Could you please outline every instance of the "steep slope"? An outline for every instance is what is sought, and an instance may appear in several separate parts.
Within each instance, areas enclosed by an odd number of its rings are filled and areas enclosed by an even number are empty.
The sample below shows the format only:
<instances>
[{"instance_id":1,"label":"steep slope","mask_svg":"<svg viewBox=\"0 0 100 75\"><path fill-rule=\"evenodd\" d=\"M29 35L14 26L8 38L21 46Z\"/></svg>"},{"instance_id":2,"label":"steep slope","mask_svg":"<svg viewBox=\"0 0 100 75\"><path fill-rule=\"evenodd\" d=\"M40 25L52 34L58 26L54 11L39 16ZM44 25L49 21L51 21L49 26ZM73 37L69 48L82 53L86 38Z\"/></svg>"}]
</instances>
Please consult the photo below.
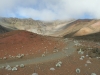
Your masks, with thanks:
<instances>
[{"instance_id":1,"label":"steep slope","mask_svg":"<svg viewBox=\"0 0 100 75\"><path fill-rule=\"evenodd\" d=\"M66 28L66 30L63 30L63 32L61 32L61 36L68 36L71 35L73 38L74 36L83 36L83 35L89 35L89 34L97 33L100 32L100 20L78 20L70 24L70 26ZM64 33L63 33L64 32Z\"/></svg>"},{"instance_id":2,"label":"steep slope","mask_svg":"<svg viewBox=\"0 0 100 75\"><path fill-rule=\"evenodd\" d=\"M67 27L66 27L61 31L58 32L53 35L53 36L56 35L54 36L58 36L62 37L72 33L76 32L82 28L90 25L96 22L96 20L93 20L89 19L91 20L85 19L81 19L77 20L71 23L67 24Z\"/></svg>"}]
</instances>

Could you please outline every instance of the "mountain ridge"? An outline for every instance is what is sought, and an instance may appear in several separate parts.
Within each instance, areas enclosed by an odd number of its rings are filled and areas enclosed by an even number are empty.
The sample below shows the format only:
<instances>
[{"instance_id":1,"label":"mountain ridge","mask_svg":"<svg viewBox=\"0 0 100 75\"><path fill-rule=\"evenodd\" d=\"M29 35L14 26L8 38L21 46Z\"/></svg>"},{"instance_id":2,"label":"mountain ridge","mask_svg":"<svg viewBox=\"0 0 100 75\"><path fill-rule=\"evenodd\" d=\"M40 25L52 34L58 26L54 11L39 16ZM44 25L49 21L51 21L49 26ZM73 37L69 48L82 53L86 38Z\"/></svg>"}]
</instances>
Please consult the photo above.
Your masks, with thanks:
<instances>
[{"instance_id":1,"label":"mountain ridge","mask_svg":"<svg viewBox=\"0 0 100 75\"><path fill-rule=\"evenodd\" d=\"M0 18L0 24L3 28L4 27L14 30L24 30L36 33L42 35L44 35L56 37L62 37L71 33L75 32L77 32L72 35L75 36L80 36L87 35L95 33L100 32L100 20L98 19L83 19L73 20L75 19L69 20L56 20L51 22L47 22L36 20L30 19L32 18L26 19L10 18Z\"/></svg>"}]
</instances>

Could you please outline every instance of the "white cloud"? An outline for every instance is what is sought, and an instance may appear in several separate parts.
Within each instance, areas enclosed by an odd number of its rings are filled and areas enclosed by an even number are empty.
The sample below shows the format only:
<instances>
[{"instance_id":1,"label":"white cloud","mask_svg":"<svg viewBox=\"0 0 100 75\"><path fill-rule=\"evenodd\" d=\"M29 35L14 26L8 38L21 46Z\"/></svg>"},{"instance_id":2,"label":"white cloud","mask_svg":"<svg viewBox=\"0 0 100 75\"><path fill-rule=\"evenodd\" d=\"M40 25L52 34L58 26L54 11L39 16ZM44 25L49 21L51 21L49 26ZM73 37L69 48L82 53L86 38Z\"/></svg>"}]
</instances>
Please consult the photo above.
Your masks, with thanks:
<instances>
[{"instance_id":1,"label":"white cloud","mask_svg":"<svg viewBox=\"0 0 100 75\"><path fill-rule=\"evenodd\" d=\"M0 2L0 15L1 17L5 16L12 17L17 17L22 16L20 17L30 18L43 20L47 20L62 19L66 19L81 18L81 16L87 13L88 14L92 16L93 18L100 19L100 8L99 10L100 4L100 0L4 0Z\"/></svg>"}]
</instances>

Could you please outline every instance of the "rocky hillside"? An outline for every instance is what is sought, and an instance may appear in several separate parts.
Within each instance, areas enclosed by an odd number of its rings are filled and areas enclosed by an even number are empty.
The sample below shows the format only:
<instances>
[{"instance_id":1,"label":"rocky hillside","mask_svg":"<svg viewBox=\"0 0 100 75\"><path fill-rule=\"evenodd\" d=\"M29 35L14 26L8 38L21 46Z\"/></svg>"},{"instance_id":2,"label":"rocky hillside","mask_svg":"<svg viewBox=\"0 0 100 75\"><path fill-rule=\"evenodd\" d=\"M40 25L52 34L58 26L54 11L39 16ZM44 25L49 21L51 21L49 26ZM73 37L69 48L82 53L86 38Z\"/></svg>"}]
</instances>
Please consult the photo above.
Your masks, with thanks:
<instances>
[{"instance_id":1,"label":"rocky hillside","mask_svg":"<svg viewBox=\"0 0 100 75\"><path fill-rule=\"evenodd\" d=\"M0 25L5 26L3 27L9 28L15 30L24 30L36 33L38 34L52 36L57 37L70 36L68 35L75 36L80 36L87 35L99 32L100 30L100 20L92 19L87 19L71 20L58 20L50 22L46 22L37 20L30 19L32 18L26 19L10 18L0 18Z\"/></svg>"},{"instance_id":2,"label":"rocky hillside","mask_svg":"<svg viewBox=\"0 0 100 75\"><path fill-rule=\"evenodd\" d=\"M73 37L76 36L80 36L87 35L100 32L100 20L95 20L91 19L87 20L89 19L81 19L77 20L71 23L67 24L67 28L66 26L63 30L58 32L51 36L61 36L61 37L65 36L69 36L69 35Z\"/></svg>"},{"instance_id":3,"label":"rocky hillside","mask_svg":"<svg viewBox=\"0 0 100 75\"><path fill-rule=\"evenodd\" d=\"M57 31L61 30L61 28L62 28L68 24L74 21L75 20L64 21L66 20L62 21L56 20L57 21L49 22L45 22L37 20L35 20L28 18L30 19L25 19L11 18L2 18L0 19L0 23L2 26L6 26L5 27L14 29L25 30L40 34L45 35L49 35L53 34Z\"/></svg>"}]
</instances>

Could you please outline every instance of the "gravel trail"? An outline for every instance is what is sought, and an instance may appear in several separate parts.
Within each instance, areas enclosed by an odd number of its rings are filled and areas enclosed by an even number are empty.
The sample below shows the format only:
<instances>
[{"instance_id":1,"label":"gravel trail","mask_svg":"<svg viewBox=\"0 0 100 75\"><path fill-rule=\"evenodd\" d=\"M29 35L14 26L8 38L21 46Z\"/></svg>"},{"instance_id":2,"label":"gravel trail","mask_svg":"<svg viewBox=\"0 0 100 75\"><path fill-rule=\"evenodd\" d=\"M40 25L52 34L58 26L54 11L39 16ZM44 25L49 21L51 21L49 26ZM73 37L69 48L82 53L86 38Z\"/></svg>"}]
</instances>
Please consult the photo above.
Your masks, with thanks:
<instances>
[{"instance_id":1,"label":"gravel trail","mask_svg":"<svg viewBox=\"0 0 100 75\"><path fill-rule=\"evenodd\" d=\"M36 64L45 62L54 60L62 58L70 55L74 53L75 49L74 46L74 42L73 41L69 41L67 46L68 48L67 50L66 48L61 51L48 55L47 55L43 57L41 56L42 57L33 58L25 60L16 61L12 62L0 63L0 67L3 66L7 66L8 65L13 66L22 64L26 65L31 64Z\"/></svg>"}]
</instances>

